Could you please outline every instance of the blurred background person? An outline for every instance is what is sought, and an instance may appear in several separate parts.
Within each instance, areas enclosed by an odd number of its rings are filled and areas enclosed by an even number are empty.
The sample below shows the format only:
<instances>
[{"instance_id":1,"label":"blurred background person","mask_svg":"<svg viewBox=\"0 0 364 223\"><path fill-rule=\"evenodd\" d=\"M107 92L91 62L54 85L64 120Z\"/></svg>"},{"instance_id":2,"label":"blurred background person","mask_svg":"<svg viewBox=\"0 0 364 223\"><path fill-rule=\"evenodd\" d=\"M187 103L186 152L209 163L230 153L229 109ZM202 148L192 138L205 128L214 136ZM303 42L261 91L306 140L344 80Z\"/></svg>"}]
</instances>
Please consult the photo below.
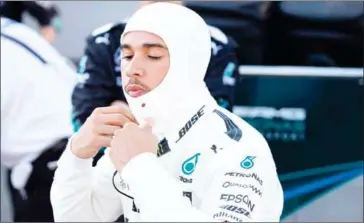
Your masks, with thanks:
<instances>
[{"instance_id":1,"label":"blurred background person","mask_svg":"<svg viewBox=\"0 0 364 223\"><path fill-rule=\"evenodd\" d=\"M39 25L39 29L41 34L48 42L53 43L55 40L57 35L61 30L61 21L59 11L57 7L50 1L0 1L0 12L1 16L11 19L18 22L23 22L23 17L26 12L30 14L34 18L35 18Z\"/></svg>"},{"instance_id":2,"label":"blurred background person","mask_svg":"<svg viewBox=\"0 0 364 223\"><path fill-rule=\"evenodd\" d=\"M13 219L17 222L49 222L53 221L53 215L49 197L54 171L56 167L56 162L64 149L68 139L72 132L72 125L70 121L71 107L71 93L76 81L76 72L68 66L64 57L42 37L36 32L23 24L7 18L1 18L1 165L8 169L8 184L10 191L14 215Z\"/></svg>"}]
</instances>

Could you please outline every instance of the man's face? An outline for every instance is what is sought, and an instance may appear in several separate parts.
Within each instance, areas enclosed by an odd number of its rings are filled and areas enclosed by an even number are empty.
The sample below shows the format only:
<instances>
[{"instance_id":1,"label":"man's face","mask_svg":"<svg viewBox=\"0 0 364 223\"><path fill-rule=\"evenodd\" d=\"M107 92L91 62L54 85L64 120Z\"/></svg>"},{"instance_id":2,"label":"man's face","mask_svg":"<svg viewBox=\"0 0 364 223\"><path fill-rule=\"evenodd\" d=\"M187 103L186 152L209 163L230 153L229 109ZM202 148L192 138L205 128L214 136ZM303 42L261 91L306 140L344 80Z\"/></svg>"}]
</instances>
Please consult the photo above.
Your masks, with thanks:
<instances>
[{"instance_id":1,"label":"man's face","mask_svg":"<svg viewBox=\"0 0 364 223\"><path fill-rule=\"evenodd\" d=\"M138 97L147 93L156 87L162 82L168 71L170 64L170 56L167 47L162 39L158 36L151 33L140 31L134 31L126 34L122 40L121 45L122 56L121 60L122 74L122 82L125 92L132 97Z\"/></svg>"}]
</instances>

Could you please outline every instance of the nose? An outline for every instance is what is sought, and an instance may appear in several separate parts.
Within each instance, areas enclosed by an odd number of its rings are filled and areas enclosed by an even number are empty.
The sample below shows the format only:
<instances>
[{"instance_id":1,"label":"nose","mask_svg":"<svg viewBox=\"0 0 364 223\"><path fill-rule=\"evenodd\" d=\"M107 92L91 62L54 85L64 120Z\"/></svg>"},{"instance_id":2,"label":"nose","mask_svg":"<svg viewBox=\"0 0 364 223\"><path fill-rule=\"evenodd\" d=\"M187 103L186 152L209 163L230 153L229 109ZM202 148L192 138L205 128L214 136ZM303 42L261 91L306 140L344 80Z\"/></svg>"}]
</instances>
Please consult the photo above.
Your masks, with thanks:
<instances>
[{"instance_id":1,"label":"nose","mask_svg":"<svg viewBox=\"0 0 364 223\"><path fill-rule=\"evenodd\" d=\"M129 78L137 76L139 77L143 76L145 72L144 71L143 66L142 68L142 64L135 56L127 65L126 70L126 74Z\"/></svg>"}]
</instances>

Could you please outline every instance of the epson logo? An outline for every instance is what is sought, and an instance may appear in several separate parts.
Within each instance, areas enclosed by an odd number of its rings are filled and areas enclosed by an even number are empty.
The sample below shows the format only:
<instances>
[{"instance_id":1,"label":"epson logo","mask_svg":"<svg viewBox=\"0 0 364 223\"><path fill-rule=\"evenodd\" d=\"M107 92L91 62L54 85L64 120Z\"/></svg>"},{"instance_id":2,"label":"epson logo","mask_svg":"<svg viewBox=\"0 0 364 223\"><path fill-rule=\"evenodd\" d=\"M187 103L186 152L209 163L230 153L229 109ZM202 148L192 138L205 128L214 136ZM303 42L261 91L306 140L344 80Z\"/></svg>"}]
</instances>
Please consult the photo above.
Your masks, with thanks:
<instances>
[{"instance_id":1,"label":"epson logo","mask_svg":"<svg viewBox=\"0 0 364 223\"><path fill-rule=\"evenodd\" d=\"M228 202L233 202L238 204L241 203L245 204L250 210L252 212L254 210L255 206L255 204L253 204L251 200L250 200L248 195L236 194L238 195L232 194L221 194L220 200L224 200Z\"/></svg>"}]
</instances>

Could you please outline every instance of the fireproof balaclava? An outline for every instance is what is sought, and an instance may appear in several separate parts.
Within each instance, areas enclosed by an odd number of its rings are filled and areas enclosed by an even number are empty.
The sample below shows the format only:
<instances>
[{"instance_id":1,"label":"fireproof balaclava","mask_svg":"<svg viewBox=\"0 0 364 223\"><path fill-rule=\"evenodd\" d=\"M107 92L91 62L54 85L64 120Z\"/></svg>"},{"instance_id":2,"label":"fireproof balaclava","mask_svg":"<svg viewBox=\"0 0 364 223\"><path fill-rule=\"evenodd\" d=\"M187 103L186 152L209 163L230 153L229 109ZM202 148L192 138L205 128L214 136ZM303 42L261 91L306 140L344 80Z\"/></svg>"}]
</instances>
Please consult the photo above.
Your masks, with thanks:
<instances>
[{"instance_id":1,"label":"fireproof balaclava","mask_svg":"<svg viewBox=\"0 0 364 223\"><path fill-rule=\"evenodd\" d=\"M130 32L137 31L143 31L155 34L163 39L169 51L170 57L170 67L163 81L156 88L144 95L137 98L132 98L124 91L125 96L132 111L136 118L140 123L147 119L153 119L153 132L161 137L174 126L179 126L184 123L206 102L211 101L211 96L204 81L205 74L210 60L211 52L211 42L209 30L207 25L199 15L186 7L175 4L167 3L155 3L144 7L135 12L129 20L120 41L122 42L124 36Z\"/></svg>"}]
</instances>

